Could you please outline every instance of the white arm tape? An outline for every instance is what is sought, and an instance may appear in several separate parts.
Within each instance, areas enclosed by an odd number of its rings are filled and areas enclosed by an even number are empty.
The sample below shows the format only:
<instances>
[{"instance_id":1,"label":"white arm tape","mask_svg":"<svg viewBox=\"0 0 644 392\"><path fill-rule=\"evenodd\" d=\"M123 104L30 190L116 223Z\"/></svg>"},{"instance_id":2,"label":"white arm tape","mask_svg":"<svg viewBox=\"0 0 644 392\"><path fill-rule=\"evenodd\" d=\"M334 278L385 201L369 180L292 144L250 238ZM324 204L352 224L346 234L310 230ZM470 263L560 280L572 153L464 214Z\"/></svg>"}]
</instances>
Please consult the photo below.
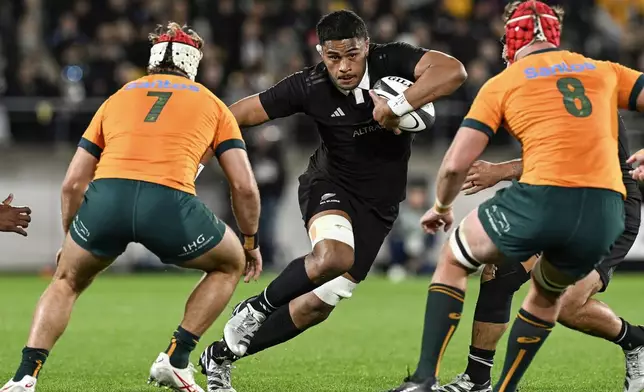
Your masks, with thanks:
<instances>
[{"instance_id":1,"label":"white arm tape","mask_svg":"<svg viewBox=\"0 0 644 392\"><path fill-rule=\"evenodd\" d=\"M313 248L318 243L324 240L335 240L346 244L355 250L354 237L350 221L344 217L339 215L325 215L316 219L312 222L308 231L312 246Z\"/></svg>"},{"instance_id":2,"label":"white arm tape","mask_svg":"<svg viewBox=\"0 0 644 392\"><path fill-rule=\"evenodd\" d=\"M331 306L335 306L343 299L347 299L352 297L352 291L356 288L357 284L342 276L340 276L316 288L313 292L322 301Z\"/></svg>"},{"instance_id":3,"label":"white arm tape","mask_svg":"<svg viewBox=\"0 0 644 392\"><path fill-rule=\"evenodd\" d=\"M197 173L196 172L195 180L196 180L202 171L205 166L203 164L199 163Z\"/></svg>"},{"instance_id":4,"label":"white arm tape","mask_svg":"<svg viewBox=\"0 0 644 392\"><path fill-rule=\"evenodd\" d=\"M400 93L400 94L387 101L387 103L391 109L393 113L400 117L414 110L413 106L408 102L404 94L405 93Z\"/></svg>"}]
</instances>

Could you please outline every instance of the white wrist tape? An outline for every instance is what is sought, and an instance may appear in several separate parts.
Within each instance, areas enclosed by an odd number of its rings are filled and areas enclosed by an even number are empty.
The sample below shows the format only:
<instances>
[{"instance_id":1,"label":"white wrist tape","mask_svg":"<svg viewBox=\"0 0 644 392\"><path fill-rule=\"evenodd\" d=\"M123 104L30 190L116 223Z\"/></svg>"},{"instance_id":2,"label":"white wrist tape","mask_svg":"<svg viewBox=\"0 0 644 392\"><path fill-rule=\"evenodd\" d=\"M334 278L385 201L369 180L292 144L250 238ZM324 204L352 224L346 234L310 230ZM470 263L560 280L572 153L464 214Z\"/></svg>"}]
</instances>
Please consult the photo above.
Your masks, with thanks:
<instances>
[{"instance_id":1,"label":"white wrist tape","mask_svg":"<svg viewBox=\"0 0 644 392\"><path fill-rule=\"evenodd\" d=\"M414 110L413 106L408 102L403 92L395 97L394 97L387 102L393 113L400 117Z\"/></svg>"},{"instance_id":2,"label":"white wrist tape","mask_svg":"<svg viewBox=\"0 0 644 392\"><path fill-rule=\"evenodd\" d=\"M435 205L438 209L445 210L451 209L452 205L453 204L443 204L440 200L436 199L435 201Z\"/></svg>"}]
</instances>

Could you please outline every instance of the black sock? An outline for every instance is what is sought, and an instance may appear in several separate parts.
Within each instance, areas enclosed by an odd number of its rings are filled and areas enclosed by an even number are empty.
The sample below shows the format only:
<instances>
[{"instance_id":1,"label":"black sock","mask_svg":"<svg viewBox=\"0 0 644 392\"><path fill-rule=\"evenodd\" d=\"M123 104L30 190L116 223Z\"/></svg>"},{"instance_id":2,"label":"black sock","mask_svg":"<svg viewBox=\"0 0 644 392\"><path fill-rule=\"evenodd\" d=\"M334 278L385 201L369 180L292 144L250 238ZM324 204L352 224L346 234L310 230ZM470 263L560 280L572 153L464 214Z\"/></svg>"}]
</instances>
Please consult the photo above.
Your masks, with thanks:
<instances>
[{"instance_id":1,"label":"black sock","mask_svg":"<svg viewBox=\"0 0 644 392\"><path fill-rule=\"evenodd\" d=\"M304 256L292 261L280 274L280 275L271 282L264 291L248 302L253 308L267 315L279 308L287 304L292 300L315 289L319 286L311 281L307 274L304 261Z\"/></svg>"},{"instance_id":2,"label":"black sock","mask_svg":"<svg viewBox=\"0 0 644 392\"><path fill-rule=\"evenodd\" d=\"M246 356L252 355L259 352L287 341L299 335L303 330L298 329L293 322L289 310L289 305L281 307L272 313L262 325L255 335L247 351ZM213 359L220 365L225 359L232 362L241 359L231 352L223 339L210 345L207 349L208 358Z\"/></svg>"},{"instance_id":3,"label":"black sock","mask_svg":"<svg viewBox=\"0 0 644 392\"><path fill-rule=\"evenodd\" d=\"M628 351L644 345L644 326L634 326L630 324L625 320L620 318L622 321L622 327L620 332L616 338L612 340L615 343L622 347L623 350Z\"/></svg>"},{"instance_id":4,"label":"black sock","mask_svg":"<svg viewBox=\"0 0 644 392\"><path fill-rule=\"evenodd\" d=\"M291 317L288 304L275 310L261 326L255 335L250 344L247 351L247 355L254 354L292 339L304 331L299 329L295 325Z\"/></svg>"},{"instance_id":5,"label":"black sock","mask_svg":"<svg viewBox=\"0 0 644 392\"><path fill-rule=\"evenodd\" d=\"M538 351L552 330L555 324L540 319L521 308L510 332L504 366L501 376L497 384L494 389L495 392L511 392L515 391L523 375Z\"/></svg>"},{"instance_id":6,"label":"black sock","mask_svg":"<svg viewBox=\"0 0 644 392\"><path fill-rule=\"evenodd\" d=\"M199 341L199 337L187 331L180 326L179 326L174 333L170 343L165 352L169 357L171 365L176 368L183 369L188 366L190 353L194 350Z\"/></svg>"},{"instance_id":7,"label":"black sock","mask_svg":"<svg viewBox=\"0 0 644 392\"><path fill-rule=\"evenodd\" d=\"M420 358L417 368L411 380L415 382L428 381L432 384L437 378L442 357L449 342L455 331L461 316L464 299L464 292L456 288L441 284L430 284L426 306L425 317Z\"/></svg>"},{"instance_id":8,"label":"black sock","mask_svg":"<svg viewBox=\"0 0 644 392\"><path fill-rule=\"evenodd\" d=\"M39 373L49 354L49 350L26 347L24 347L22 351L22 357L21 362L12 380L18 382L22 380L24 376L31 376L37 378Z\"/></svg>"},{"instance_id":9,"label":"black sock","mask_svg":"<svg viewBox=\"0 0 644 392\"><path fill-rule=\"evenodd\" d=\"M484 384L491 379L491 370L493 366L493 362L495 351L493 350L486 350L477 348L473 346L470 346L470 350L468 358L468 364L465 372L470 378L470 380L476 384Z\"/></svg>"}]
</instances>

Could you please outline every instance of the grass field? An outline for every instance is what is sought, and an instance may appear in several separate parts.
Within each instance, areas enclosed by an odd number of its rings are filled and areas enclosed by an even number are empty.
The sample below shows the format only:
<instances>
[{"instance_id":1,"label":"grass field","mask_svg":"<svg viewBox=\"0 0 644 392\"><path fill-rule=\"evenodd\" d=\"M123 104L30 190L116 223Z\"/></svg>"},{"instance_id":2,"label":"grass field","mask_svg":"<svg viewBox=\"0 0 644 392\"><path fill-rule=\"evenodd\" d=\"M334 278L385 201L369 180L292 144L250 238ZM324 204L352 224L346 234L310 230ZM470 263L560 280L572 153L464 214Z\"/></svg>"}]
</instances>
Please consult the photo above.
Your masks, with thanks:
<instances>
[{"instance_id":1,"label":"grass field","mask_svg":"<svg viewBox=\"0 0 644 392\"><path fill-rule=\"evenodd\" d=\"M408 365L413 369L417 359L426 295L427 279L410 280L397 284L374 277L361 285L352 299L342 303L328 321L288 343L238 362L234 375L234 384L239 392L277 391L302 392L330 391L377 392L400 382ZM160 275L102 276L79 300L70 325L49 359L41 374L39 392L64 391L154 391L146 382L149 367L158 353L166 348L170 336L181 317L185 300L198 275ZM623 355L618 347L610 343L557 327L524 379L522 392L551 391L580 391L599 392L620 391L623 380ZM33 307L48 282L44 277L0 276L0 334L3 340L0 352L0 385L12 376L20 357L20 351L26 339ZM644 323L644 314L639 300L644 292L644 276L617 276L608 291L600 297L624 317L634 322ZM477 284L473 279L467 297L465 315L445 357L440 377L445 381L464 369ZM226 313L204 337L192 357L193 362L208 343L221 336L221 328L230 311L230 305ZM258 283L239 285L231 304L258 291L267 283L265 279ZM497 355L496 376L503 360L504 348ZM516 298L515 307L523 295L523 291ZM200 374L198 380L206 384Z\"/></svg>"}]
</instances>

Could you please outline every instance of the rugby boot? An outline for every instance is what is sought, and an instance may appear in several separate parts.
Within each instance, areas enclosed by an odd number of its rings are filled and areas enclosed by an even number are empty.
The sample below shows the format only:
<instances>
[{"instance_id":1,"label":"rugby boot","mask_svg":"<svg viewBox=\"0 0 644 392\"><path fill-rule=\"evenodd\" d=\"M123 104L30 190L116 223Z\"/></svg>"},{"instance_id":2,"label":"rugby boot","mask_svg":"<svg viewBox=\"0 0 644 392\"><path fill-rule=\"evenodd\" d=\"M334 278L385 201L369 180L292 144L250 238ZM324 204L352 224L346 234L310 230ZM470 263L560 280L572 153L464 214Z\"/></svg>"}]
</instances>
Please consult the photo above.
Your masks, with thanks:
<instances>
[{"instance_id":1,"label":"rugby boot","mask_svg":"<svg viewBox=\"0 0 644 392\"><path fill-rule=\"evenodd\" d=\"M160 353L156 360L151 367L148 382L160 387L164 387L177 392L205 392L195 381L194 375L197 371L191 363L184 369L180 369L173 367L170 363L169 356L165 353Z\"/></svg>"},{"instance_id":2,"label":"rugby boot","mask_svg":"<svg viewBox=\"0 0 644 392\"><path fill-rule=\"evenodd\" d=\"M644 392L644 346L640 346L632 350L624 351L626 364L626 374L623 392Z\"/></svg>"},{"instance_id":3,"label":"rugby boot","mask_svg":"<svg viewBox=\"0 0 644 392\"><path fill-rule=\"evenodd\" d=\"M472 382L468 374L463 373L456 376L454 380L448 384L442 386L437 390L440 392L492 392L491 380L489 380L483 384L477 384Z\"/></svg>"},{"instance_id":4,"label":"rugby boot","mask_svg":"<svg viewBox=\"0 0 644 392\"><path fill-rule=\"evenodd\" d=\"M200 357L199 364L202 369L202 373L207 376L207 388L208 392L236 392L231 383L231 372L234 367L231 363L239 357L234 356L228 349L225 342L221 341L206 348ZM214 352L213 345L221 344L224 348L224 356L218 357Z\"/></svg>"},{"instance_id":5,"label":"rugby boot","mask_svg":"<svg viewBox=\"0 0 644 392\"><path fill-rule=\"evenodd\" d=\"M5 384L1 389L0 387L0 392L35 392L36 382L37 384L37 379L31 376L26 375L18 382L11 380Z\"/></svg>"},{"instance_id":6,"label":"rugby boot","mask_svg":"<svg viewBox=\"0 0 644 392\"><path fill-rule=\"evenodd\" d=\"M231 352L238 357L244 357L252 339L259 328L266 318L266 315L260 311L253 308L249 303L252 298L243 301L236 306L231 317L224 328L224 339Z\"/></svg>"},{"instance_id":7,"label":"rugby boot","mask_svg":"<svg viewBox=\"0 0 644 392\"><path fill-rule=\"evenodd\" d=\"M439 385L438 381L432 380L428 380L424 382L419 383L412 381L410 376L407 376L403 381L401 385L393 389L388 390L387 392L429 392L438 391Z\"/></svg>"}]
</instances>

